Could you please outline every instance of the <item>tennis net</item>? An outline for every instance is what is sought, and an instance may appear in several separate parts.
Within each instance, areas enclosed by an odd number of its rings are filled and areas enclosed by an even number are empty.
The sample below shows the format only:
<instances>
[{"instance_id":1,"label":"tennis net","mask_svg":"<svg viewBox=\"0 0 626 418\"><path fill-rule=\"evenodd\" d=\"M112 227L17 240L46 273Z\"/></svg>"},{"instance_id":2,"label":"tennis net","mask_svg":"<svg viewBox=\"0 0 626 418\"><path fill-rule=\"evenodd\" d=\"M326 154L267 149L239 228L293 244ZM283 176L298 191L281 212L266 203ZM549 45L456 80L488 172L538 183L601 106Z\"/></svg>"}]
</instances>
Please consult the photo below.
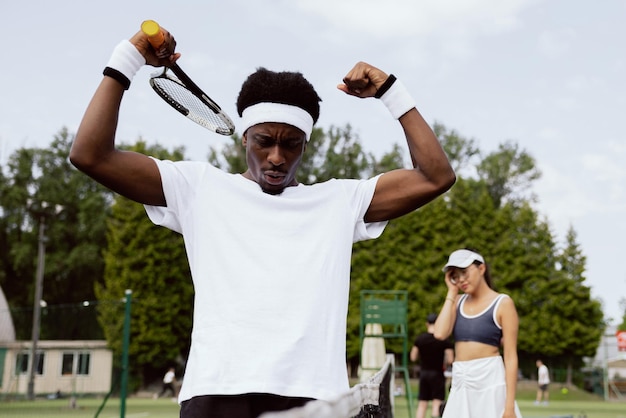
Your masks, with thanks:
<instances>
[{"instance_id":1,"label":"tennis net","mask_svg":"<svg viewBox=\"0 0 626 418\"><path fill-rule=\"evenodd\" d=\"M394 364L393 355L388 355L385 363L381 369L367 381L354 386L347 392L330 401L319 400L310 402L303 406L285 411L265 413L258 418L393 418L393 372Z\"/></svg>"}]
</instances>

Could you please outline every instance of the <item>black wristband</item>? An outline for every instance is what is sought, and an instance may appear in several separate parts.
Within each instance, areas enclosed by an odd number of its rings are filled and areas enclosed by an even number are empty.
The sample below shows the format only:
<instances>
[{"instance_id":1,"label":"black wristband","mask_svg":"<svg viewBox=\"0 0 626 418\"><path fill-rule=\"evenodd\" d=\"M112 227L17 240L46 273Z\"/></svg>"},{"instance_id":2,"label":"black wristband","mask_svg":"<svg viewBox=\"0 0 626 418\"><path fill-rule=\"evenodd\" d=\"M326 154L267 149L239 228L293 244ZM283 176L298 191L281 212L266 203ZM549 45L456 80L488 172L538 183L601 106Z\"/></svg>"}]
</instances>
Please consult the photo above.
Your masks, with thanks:
<instances>
[{"instance_id":1,"label":"black wristband","mask_svg":"<svg viewBox=\"0 0 626 418\"><path fill-rule=\"evenodd\" d=\"M384 93L386 93L396 80L396 77L392 74L390 74L383 84L380 87L377 91L374 96L376 98L381 98Z\"/></svg>"},{"instance_id":2,"label":"black wristband","mask_svg":"<svg viewBox=\"0 0 626 418\"><path fill-rule=\"evenodd\" d=\"M103 75L110 77L114 79L120 83L124 88L126 90L128 90L130 86L131 82L130 81L124 74L117 70L113 68L109 67L105 67L103 71Z\"/></svg>"}]
</instances>

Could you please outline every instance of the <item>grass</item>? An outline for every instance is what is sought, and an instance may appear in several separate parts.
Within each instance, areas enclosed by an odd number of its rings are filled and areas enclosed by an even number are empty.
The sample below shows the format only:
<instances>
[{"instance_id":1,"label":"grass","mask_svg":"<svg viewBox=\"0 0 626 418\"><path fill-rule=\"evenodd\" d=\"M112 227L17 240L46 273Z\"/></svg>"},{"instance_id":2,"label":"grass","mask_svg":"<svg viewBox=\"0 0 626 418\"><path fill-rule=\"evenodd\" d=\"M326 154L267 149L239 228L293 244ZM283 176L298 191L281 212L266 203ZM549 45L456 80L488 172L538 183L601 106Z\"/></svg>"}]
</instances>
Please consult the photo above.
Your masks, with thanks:
<instances>
[{"instance_id":1,"label":"grass","mask_svg":"<svg viewBox=\"0 0 626 418\"><path fill-rule=\"evenodd\" d=\"M551 401L548 406L536 406L532 400L518 400L518 405L524 418L544 418L561 417L584 418L626 418L626 403L610 402L605 402L600 400L590 401ZM408 418L408 410L406 406L406 401L404 397L396 397L395 402L395 413L394 418Z\"/></svg>"},{"instance_id":2,"label":"grass","mask_svg":"<svg viewBox=\"0 0 626 418\"><path fill-rule=\"evenodd\" d=\"M70 408L68 399L4 402L0 402L0 417L5 418L93 418L101 405L102 399L91 399L78 399L76 408ZM126 404L126 418L177 418L179 414L178 404L169 398L164 398L156 400L141 398L128 398ZM98 418L120 418L120 400L112 397L107 403L100 413Z\"/></svg>"},{"instance_id":3,"label":"grass","mask_svg":"<svg viewBox=\"0 0 626 418\"><path fill-rule=\"evenodd\" d=\"M560 384L550 384L550 401L548 405L534 405L537 385L534 381L518 382L516 398L517 403L524 418L554 418L558 417L587 418L626 418L626 401L612 401L605 402L602 397L577 388L570 389L564 393ZM395 413L394 418L414 418L409 416L405 396L396 396L395 401ZM417 385L413 382L412 389L414 398L417 398ZM396 380L396 385L401 385L401 381ZM414 399L414 409L418 402Z\"/></svg>"},{"instance_id":4,"label":"grass","mask_svg":"<svg viewBox=\"0 0 626 418\"><path fill-rule=\"evenodd\" d=\"M626 402L604 401L601 397L575 388L563 394L559 385L553 384L550 391L550 403L546 406L534 406L534 399L536 386L535 382L520 382L516 398L521 411L524 418L546 418L570 416L574 418L626 418ZM69 399L51 400L39 399L35 401L0 401L0 417L5 418L94 418L96 413L103 399L89 398L78 398L77 403L77 408L69 408ZM127 400L125 418L178 418L178 405L169 398L154 400L148 397L132 397ZM120 418L120 400L112 397L107 403L98 418ZM394 398L395 408L395 418L415 418L409 417L405 396L398 396ZM415 398L417 393L417 386L414 382L412 390ZM396 385L400 385L402 381L396 381Z\"/></svg>"}]
</instances>

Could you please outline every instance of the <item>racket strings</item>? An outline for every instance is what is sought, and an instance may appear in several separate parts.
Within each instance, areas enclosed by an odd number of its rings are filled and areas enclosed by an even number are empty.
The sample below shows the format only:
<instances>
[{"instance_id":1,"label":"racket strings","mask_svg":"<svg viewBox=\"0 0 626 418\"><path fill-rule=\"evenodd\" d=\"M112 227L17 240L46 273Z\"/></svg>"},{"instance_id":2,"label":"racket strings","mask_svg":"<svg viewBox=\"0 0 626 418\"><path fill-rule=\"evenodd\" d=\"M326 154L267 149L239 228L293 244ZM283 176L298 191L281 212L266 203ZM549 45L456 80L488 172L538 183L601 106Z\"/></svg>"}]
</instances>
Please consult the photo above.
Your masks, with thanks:
<instances>
[{"instance_id":1,"label":"racket strings","mask_svg":"<svg viewBox=\"0 0 626 418\"><path fill-rule=\"evenodd\" d=\"M150 82L154 90L169 104L175 109L182 114L198 124L219 134L226 135L231 135L234 131L234 125L227 116L223 114L219 108L214 108L208 103L200 99L187 89L180 81L173 79L171 75L151 78Z\"/></svg>"}]
</instances>

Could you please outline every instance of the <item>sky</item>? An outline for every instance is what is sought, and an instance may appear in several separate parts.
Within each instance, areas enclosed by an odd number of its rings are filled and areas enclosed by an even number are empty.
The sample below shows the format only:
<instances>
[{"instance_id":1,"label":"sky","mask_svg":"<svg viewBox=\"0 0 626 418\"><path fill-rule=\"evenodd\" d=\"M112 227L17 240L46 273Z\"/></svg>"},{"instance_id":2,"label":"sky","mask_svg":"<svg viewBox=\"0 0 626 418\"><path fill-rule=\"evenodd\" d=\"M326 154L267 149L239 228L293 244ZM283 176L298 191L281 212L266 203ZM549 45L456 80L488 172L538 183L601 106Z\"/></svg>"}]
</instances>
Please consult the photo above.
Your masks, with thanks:
<instances>
[{"instance_id":1,"label":"sky","mask_svg":"<svg viewBox=\"0 0 626 418\"><path fill-rule=\"evenodd\" d=\"M319 127L351 125L366 151L379 156L405 141L401 129L376 99L359 100L339 92L336 86L357 61L365 61L401 79L416 100L418 109L429 123L439 122L475 143L483 153L493 152L506 141L512 141L534 157L543 176L533 184L532 191L537 197L535 208L551 227L557 243L562 246L567 230L572 226L587 262L586 283L603 305L605 316L619 323L624 312L619 301L626 297L626 268L619 264L626 253L626 132L622 124L626 117L626 0L380 0L329 0L127 1L113 0L103 3L66 1L0 1L0 37L3 41L0 100L0 164L5 165L13 150L24 147L46 147L64 126L74 134L115 44L134 35L143 20L154 19L176 36L181 67L238 123L234 104L242 81L259 67L302 72L323 99ZM148 78L157 69L145 66L136 75L122 105L117 142L131 144L140 138L170 148L184 146L189 159L205 160L210 146L218 148L229 140L200 127L169 108L149 87Z\"/></svg>"}]
</instances>

